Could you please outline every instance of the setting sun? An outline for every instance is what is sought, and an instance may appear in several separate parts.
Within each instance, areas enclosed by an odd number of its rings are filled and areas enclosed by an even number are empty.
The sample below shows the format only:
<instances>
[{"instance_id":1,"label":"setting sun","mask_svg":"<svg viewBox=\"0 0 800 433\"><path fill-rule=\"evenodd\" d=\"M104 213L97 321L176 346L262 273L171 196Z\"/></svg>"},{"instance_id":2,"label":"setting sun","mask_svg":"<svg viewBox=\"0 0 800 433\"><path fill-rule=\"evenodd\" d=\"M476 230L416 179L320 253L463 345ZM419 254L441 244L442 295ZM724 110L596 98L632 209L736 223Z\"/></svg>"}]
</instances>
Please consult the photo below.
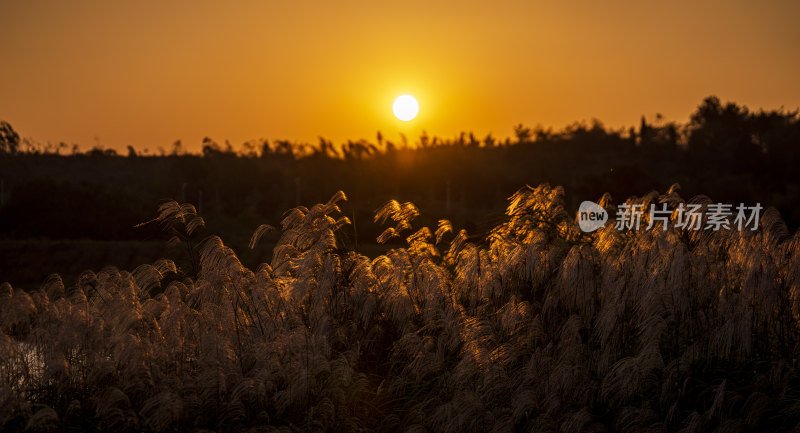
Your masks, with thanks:
<instances>
[{"instance_id":1,"label":"setting sun","mask_svg":"<svg viewBox=\"0 0 800 433\"><path fill-rule=\"evenodd\" d=\"M409 121L413 119L418 115L419 107L417 100L412 95L401 95L394 101L393 108L393 112L398 119L404 121Z\"/></svg>"}]
</instances>

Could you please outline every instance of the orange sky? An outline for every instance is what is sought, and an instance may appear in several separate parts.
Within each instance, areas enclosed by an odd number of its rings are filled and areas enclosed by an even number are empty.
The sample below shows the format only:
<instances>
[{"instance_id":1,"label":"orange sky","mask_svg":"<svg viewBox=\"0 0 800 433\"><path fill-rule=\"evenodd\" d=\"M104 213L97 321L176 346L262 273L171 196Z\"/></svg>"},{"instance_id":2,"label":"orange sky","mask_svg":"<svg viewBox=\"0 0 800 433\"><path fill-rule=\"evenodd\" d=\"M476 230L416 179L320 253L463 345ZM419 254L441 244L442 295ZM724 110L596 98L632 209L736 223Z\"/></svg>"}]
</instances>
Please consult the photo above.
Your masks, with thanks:
<instances>
[{"instance_id":1,"label":"orange sky","mask_svg":"<svg viewBox=\"0 0 800 433\"><path fill-rule=\"evenodd\" d=\"M610 126L635 125L642 114L652 117L659 111L668 119L684 121L704 97L711 94L755 108L795 108L800 105L799 2L789 1L679 1L446 2L410 1L388 3L364 0L271 2L259 1L25 1L5 2L0 8L0 119L10 122L21 135L42 142L66 141L86 148L99 144L105 147L167 148L178 138L189 148L197 151L204 136L236 144L258 138L316 142L319 135L337 141L361 138L373 140L378 129L390 140L404 132L413 142L423 128L432 135L450 137L463 130L508 137L517 123L560 127L577 120L599 119ZM392 117L392 99L402 93L414 94L420 102L420 116L407 124Z\"/></svg>"}]
</instances>

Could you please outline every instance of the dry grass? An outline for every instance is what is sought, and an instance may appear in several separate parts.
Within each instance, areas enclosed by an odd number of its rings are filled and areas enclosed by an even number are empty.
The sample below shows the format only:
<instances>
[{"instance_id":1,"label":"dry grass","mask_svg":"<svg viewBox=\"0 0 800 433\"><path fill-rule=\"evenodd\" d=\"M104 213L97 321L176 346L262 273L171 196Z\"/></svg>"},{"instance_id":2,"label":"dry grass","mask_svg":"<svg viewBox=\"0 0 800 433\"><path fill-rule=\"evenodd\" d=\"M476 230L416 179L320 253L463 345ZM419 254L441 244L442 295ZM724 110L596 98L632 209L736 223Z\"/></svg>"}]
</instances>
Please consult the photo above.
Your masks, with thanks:
<instances>
[{"instance_id":1,"label":"dry grass","mask_svg":"<svg viewBox=\"0 0 800 433\"><path fill-rule=\"evenodd\" d=\"M510 199L506 219L480 243L469 243L467 234L443 220L435 231L411 228L418 211L412 204L390 201L377 212L376 220L392 223L380 238L405 237L408 245L373 259L340 248L336 232L350 222L339 214L340 192L327 203L286 212L272 259L253 272L217 237L195 240L192 231L204 224L191 206L170 203L161 208L158 220L195 254L197 269L189 272L164 259L128 272L110 267L82 274L75 286L66 287L55 274L37 291L28 292L0 285L0 429L7 431L393 431L796 431L800 426L800 383L797 376L800 306L800 236L789 234L777 213L768 210L758 231L686 232L678 229L620 232L609 226L592 235L582 234L563 206L563 189L546 186L522 189ZM673 187L667 194L628 199L629 203L667 203L672 210L684 201ZM253 237L252 246L270 226L261 226Z\"/></svg>"}]
</instances>

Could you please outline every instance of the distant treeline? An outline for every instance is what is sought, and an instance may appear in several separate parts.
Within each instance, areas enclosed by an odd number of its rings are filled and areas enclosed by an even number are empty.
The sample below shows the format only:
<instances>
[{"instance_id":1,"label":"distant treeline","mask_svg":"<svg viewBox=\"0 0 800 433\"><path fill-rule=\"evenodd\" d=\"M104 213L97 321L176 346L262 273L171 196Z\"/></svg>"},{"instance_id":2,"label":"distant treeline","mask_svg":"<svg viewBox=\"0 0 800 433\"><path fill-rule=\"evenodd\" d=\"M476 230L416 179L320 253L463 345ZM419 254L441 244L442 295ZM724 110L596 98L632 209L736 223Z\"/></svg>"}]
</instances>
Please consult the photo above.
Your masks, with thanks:
<instances>
[{"instance_id":1,"label":"distant treeline","mask_svg":"<svg viewBox=\"0 0 800 433\"><path fill-rule=\"evenodd\" d=\"M706 193L715 201L775 206L792 229L800 225L800 147L800 118L797 111L753 111L734 103L721 103L717 97L707 97L685 123L667 122L659 116L629 129L608 129L599 122L573 124L559 131L517 125L514 138L477 137L469 132L448 140L421 135L414 142L385 140L379 133L374 142L360 140L337 144L321 138L317 144L265 140L247 142L237 148L205 138L201 154L187 153L179 141L155 154L129 147L126 156L100 147L81 153L78 147L64 144L42 146L21 138L7 122L0 123L0 238L42 238L140 239L152 235L132 228L137 223L151 218L158 204L168 198L195 204L214 232L224 234L234 244L243 241L259 223L276 223L286 208L322 201L339 189L349 192L349 215L355 222L353 242L374 241L373 211L389 197L416 203L431 219L448 218L477 234L493 224L492 215L502 214L507 198L522 185L547 182L567 188L567 206L574 210L581 201L598 199L605 192L620 198L650 190L664 191L675 182L681 184L684 196Z\"/></svg>"}]
</instances>

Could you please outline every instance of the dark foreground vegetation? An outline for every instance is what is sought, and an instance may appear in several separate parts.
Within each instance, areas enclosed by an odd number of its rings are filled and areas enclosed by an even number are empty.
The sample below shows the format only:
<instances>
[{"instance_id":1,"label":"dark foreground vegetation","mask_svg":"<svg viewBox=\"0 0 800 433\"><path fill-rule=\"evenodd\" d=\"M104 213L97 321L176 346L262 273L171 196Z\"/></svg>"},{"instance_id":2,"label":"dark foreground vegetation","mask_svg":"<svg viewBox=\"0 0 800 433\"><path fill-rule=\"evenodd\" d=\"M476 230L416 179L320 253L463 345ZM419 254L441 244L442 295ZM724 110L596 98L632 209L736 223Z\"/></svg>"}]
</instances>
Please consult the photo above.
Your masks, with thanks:
<instances>
[{"instance_id":1,"label":"dark foreground vegetation","mask_svg":"<svg viewBox=\"0 0 800 433\"><path fill-rule=\"evenodd\" d=\"M573 212L564 211L564 190L545 185L519 190L510 200L504 217L483 237L474 241L448 221L417 230L415 205L391 201L379 209L374 220L388 226L381 239L399 236L405 243L373 259L343 247L350 222L340 213L341 192L325 204L290 210L282 220L271 258L252 271L216 236L201 238L197 233L204 223L192 205L165 202L155 223L174 235L191 259L184 267L163 259L128 272L112 267L85 272L71 285L54 274L38 290L24 291L3 283L0 290L0 429L6 431L343 431L413 432L750 431L796 431L800 426L800 378L798 374L800 299L800 236L790 234L774 208L764 212L758 231L684 231L669 224L666 230L617 231L611 224L590 235L578 231ZM675 186L664 194L650 193L628 203L665 203L673 210L684 202ZM271 227L259 226L250 242L255 246ZM707 205L711 200L700 195L690 202ZM600 205L611 207L607 196Z\"/></svg>"}]
</instances>

